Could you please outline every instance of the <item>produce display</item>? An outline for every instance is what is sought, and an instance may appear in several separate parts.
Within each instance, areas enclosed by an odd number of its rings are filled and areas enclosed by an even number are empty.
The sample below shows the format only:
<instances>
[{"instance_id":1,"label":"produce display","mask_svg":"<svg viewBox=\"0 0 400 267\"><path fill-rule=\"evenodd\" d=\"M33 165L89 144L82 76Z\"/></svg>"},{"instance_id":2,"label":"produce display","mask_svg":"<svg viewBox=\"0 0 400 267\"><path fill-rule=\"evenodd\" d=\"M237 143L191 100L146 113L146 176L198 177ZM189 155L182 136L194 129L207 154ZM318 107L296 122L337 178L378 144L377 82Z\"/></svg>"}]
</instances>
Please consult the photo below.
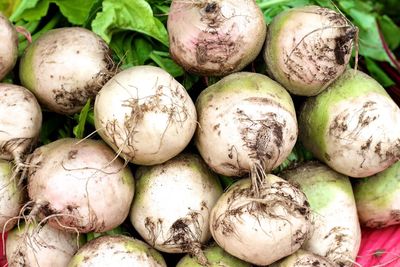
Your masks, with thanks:
<instances>
[{"instance_id":1,"label":"produce display","mask_svg":"<svg viewBox=\"0 0 400 267\"><path fill-rule=\"evenodd\" d=\"M82 1L40 0L0 0L0 211L1 243L0 266L75 267L121 266L160 267L242 267L259 266L282 267L361 267L400 266L400 244L398 240L400 225L400 63L400 7L390 0L384 3L372 0L94 0Z\"/></svg>"}]
</instances>

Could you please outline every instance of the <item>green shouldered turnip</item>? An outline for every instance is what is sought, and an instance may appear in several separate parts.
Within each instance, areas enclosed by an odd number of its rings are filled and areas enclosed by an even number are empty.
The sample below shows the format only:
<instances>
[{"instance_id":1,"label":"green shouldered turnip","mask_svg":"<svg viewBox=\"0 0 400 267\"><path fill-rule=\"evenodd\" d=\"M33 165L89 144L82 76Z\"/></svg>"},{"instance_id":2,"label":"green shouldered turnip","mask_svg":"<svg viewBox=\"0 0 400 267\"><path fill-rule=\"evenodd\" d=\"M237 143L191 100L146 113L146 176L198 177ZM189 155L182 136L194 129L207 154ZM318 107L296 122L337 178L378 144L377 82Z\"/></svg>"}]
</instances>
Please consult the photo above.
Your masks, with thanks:
<instances>
[{"instance_id":1,"label":"green shouldered turnip","mask_svg":"<svg viewBox=\"0 0 400 267\"><path fill-rule=\"evenodd\" d=\"M18 55L18 36L16 30L10 22L4 15L0 13L0 41L1 39L0 46L0 81L12 70L16 63Z\"/></svg>"},{"instance_id":2,"label":"green shouldered turnip","mask_svg":"<svg viewBox=\"0 0 400 267\"><path fill-rule=\"evenodd\" d=\"M116 75L103 87L96 98L94 108L95 126L100 135L119 155L135 164L144 165L152 165L164 162L179 154L189 143L197 126L197 117L194 104L184 87L167 72L161 68L150 66L137 66L125 70Z\"/></svg>"},{"instance_id":3,"label":"green shouldered turnip","mask_svg":"<svg viewBox=\"0 0 400 267\"><path fill-rule=\"evenodd\" d=\"M63 114L73 114L81 110L89 98L94 98L100 89L115 72L115 65L112 60L111 51L105 42L98 36L94 33L86 29L77 27L71 27L69 28L61 28L50 30L42 35L28 47L21 59L20 66L20 75L21 83L35 94L41 104L52 111Z\"/></svg>"},{"instance_id":4,"label":"green shouldered turnip","mask_svg":"<svg viewBox=\"0 0 400 267\"><path fill-rule=\"evenodd\" d=\"M266 34L266 24L262 13L255 0L202 0L198 1L174 0L171 5L167 23L169 35L171 57L188 71L194 73L209 76L220 76L229 74L240 70L253 61L260 52L264 43Z\"/></svg>"},{"instance_id":5,"label":"green shouldered turnip","mask_svg":"<svg viewBox=\"0 0 400 267\"><path fill-rule=\"evenodd\" d=\"M268 28L267 39L264 52L264 56L268 71L271 76L293 94L310 96L318 94L322 91L346 70L351 55L353 43L358 31L356 27L352 25L345 16L333 10L317 6L308 6L292 8L282 12L274 18Z\"/></svg>"},{"instance_id":6,"label":"green shouldered turnip","mask_svg":"<svg viewBox=\"0 0 400 267\"><path fill-rule=\"evenodd\" d=\"M338 172L345 174L351 177L366 177L382 171L398 160L400 155L400 109L378 82L362 72L349 69L324 91L316 97L308 98L300 111L299 124L300 139L306 148L312 152L316 157Z\"/></svg>"}]
</instances>

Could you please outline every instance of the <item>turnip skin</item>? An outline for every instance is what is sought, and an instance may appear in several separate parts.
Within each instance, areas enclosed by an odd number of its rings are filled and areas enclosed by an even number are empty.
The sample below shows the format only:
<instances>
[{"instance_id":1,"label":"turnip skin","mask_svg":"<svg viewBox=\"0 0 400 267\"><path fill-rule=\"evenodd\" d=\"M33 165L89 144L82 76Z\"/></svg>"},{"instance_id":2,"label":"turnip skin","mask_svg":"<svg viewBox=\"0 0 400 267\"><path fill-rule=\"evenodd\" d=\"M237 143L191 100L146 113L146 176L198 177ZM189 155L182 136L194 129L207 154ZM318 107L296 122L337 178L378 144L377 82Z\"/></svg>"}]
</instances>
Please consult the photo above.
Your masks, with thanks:
<instances>
[{"instance_id":1,"label":"turnip skin","mask_svg":"<svg viewBox=\"0 0 400 267\"><path fill-rule=\"evenodd\" d=\"M6 253L9 267L20 267L24 266L35 267L66 267L68 263L78 249L83 240L78 238L76 233L69 233L50 227L48 224L40 225L32 223L28 225L23 223L8 233L6 244Z\"/></svg>"},{"instance_id":2,"label":"turnip skin","mask_svg":"<svg viewBox=\"0 0 400 267\"><path fill-rule=\"evenodd\" d=\"M310 230L310 212L309 205L305 196L301 191L284 180L270 173L259 187L259 194L255 196L250 179L241 179L230 187L220 198L211 212L210 227L213 238L224 250L238 258L256 265L268 265L295 252L303 244Z\"/></svg>"},{"instance_id":3,"label":"turnip skin","mask_svg":"<svg viewBox=\"0 0 400 267\"><path fill-rule=\"evenodd\" d=\"M16 63L18 55L18 37L17 33L15 29L8 19L0 12L0 41L1 39L0 46L0 81L13 69Z\"/></svg>"},{"instance_id":4,"label":"turnip skin","mask_svg":"<svg viewBox=\"0 0 400 267\"><path fill-rule=\"evenodd\" d=\"M242 69L254 60L260 52L264 43L266 34L266 24L262 12L254 0L223 0L211 1L207 0L195 1L191 1L173 0L171 6L167 22L170 42L170 49L171 57L188 71L194 73L206 76L224 76Z\"/></svg>"},{"instance_id":5,"label":"turnip skin","mask_svg":"<svg viewBox=\"0 0 400 267\"><path fill-rule=\"evenodd\" d=\"M201 155L208 165L217 173L228 176L241 176L250 172L255 165L259 165L268 172L279 165L290 153L295 144L297 137L297 119L292 99L285 89L275 82L264 75L253 73L241 72L227 76L220 81L204 90L197 99L196 103L199 125L195 135L195 143Z\"/></svg>"},{"instance_id":6,"label":"turnip skin","mask_svg":"<svg viewBox=\"0 0 400 267\"><path fill-rule=\"evenodd\" d=\"M400 153L400 109L389 96L381 85L376 81L362 72L349 69L327 89L317 96L308 98L300 111L299 120L299 137L305 147L309 150L319 159L336 171L352 177L366 177L384 170L398 160Z\"/></svg>"},{"instance_id":7,"label":"turnip skin","mask_svg":"<svg viewBox=\"0 0 400 267\"><path fill-rule=\"evenodd\" d=\"M289 256L281 260L270 265L268 266L271 267L334 267L337 265L335 265L327 259L318 255L312 253L304 250L300 249L296 251L296 252Z\"/></svg>"},{"instance_id":8,"label":"turnip skin","mask_svg":"<svg viewBox=\"0 0 400 267\"><path fill-rule=\"evenodd\" d=\"M357 29L341 14L329 9L317 6L304 6L290 9L282 12L274 18L268 27L267 39L264 51L264 56L270 76L280 83L290 92L297 95L313 96L318 94L324 90L338 77L345 71L350 59L353 41L356 35Z\"/></svg>"},{"instance_id":9,"label":"turnip skin","mask_svg":"<svg viewBox=\"0 0 400 267\"><path fill-rule=\"evenodd\" d=\"M400 162L398 161L385 170L372 176L355 181L354 186L354 193L360 221L361 224L372 228L381 228L400 223Z\"/></svg>"},{"instance_id":10,"label":"turnip skin","mask_svg":"<svg viewBox=\"0 0 400 267\"><path fill-rule=\"evenodd\" d=\"M296 185L305 193L309 202L312 211L313 223L310 235L303 245L304 249L327 258L333 262L337 266L345 266L352 267L356 258L361 240L361 233L353 191L349 178L332 170L332 169L321 163L317 162L307 162L291 170L286 171L280 174L284 178Z\"/></svg>"},{"instance_id":11,"label":"turnip skin","mask_svg":"<svg viewBox=\"0 0 400 267\"><path fill-rule=\"evenodd\" d=\"M12 169L13 165L9 162L4 160L0 160L0 232L6 232L12 229L18 220L13 220L11 219L19 215L23 200L23 196L22 189L17 179L13 179L13 171Z\"/></svg>"},{"instance_id":12,"label":"turnip skin","mask_svg":"<svg viewBox=\"0 0 400 267\"><path fill-rule=\"evenodd\" d=\"M35 94L41 104L50 110L62 114L70 115L79 112L83 107L89 98L94 98L100 89L115 72L115 65L112 60L111 55L111 51L103 40L92 32L86 29L78 27L70 27L68 28L60 28L51 30L43 34L26 49L20 63L20 75L21 83Z\"/></svg>"},{"instance_id":13,"label":"turnip skin","mask_svg":"<svg viewBox=\"0 0 400 267\"><path fill-rule=\"evenodd\" d=\"M130 237L119 235L113 236L104 236L94 239L87 243L81 248L79 250L71 260L68 265L68 267L79 267L118 266L157 267L167 267L167 266L161 254L143 242L139 240Z\"/></svg>"},{"instance_id":14,"label":"turnip skin","mask_svg":"<svg viewBox=\"0 0 400 267\"><path fill-rule=\"evenodd\" d=\"M195 131L197 124L197 116L194 104L184 87L175 80L171 75L161 68L150 66L137 66L125 70L116 75L104 86L97 96L94 108L95 120L95 125L100 135L120 156L133 163L140 165L153 165L162 163L179 154L189 143Z\"/></svg>"},{"instance_id":15,"label":"turnip skin","mask_svg":"<svg viewBox=\"0 0 400 267\"><path fill-rule=\"evenodd\" d=\"M159 250L170 253L178 253L189 252L198 256L200 246L210 239L209 220L210 211L222 193L222 189L217 176L210 171L199 155L191 154L182 154L164 163L153 166L139 168L136 174L137 181L136 186L136 193L131 210L130 217L131 223L147 243Z\"/></svg>"},{"instance_id":16,"label":"turnip skin","mask_svg":"<svg viewBox=\"0 0 400 267\"><path fill-rule=\"evenodd\" d=\"M58 140L38 148L32 153L30 160L30 167L28 171L28 195L35 204L34 209L38 210L38 214L41 218L52 217L48 219L50 225L61 230L78 231L82 233L93 232L105 232L118 226L127 218L134 193L134 183L132 174L121 159L115 157L115 153L107 146L103 142L89 139L83 140L68 138Z\"/></svg>"}]
</instances>

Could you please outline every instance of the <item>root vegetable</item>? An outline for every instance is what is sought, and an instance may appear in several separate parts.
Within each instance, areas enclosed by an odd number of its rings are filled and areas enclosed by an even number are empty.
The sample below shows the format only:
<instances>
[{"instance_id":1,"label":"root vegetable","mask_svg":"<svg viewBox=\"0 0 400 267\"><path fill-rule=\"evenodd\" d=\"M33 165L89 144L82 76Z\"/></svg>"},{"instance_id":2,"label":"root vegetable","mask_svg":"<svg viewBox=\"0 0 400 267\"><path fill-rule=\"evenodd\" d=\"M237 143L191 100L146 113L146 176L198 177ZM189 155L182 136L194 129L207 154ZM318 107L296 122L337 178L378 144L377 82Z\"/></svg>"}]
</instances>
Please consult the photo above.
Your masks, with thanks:
<instances>
[{"instance_id":1,"label":"root vegetable","mask_svg":"<svg viewBox=\"0 0 400 267\"><path fill-rule=\"evenodd\" d=\"M1 39L0 46L0 81L13 69L16 63L18 55L18 36L16 30L6 17L0 13L0 41Z\"/></svg>"},{"instance_id":2,"label":"root vegetable","mask_svg":"<svg viewBox=\"0 0 400 267\"><path fill-rule=\"evenodd\" d=\"M306 250L327 258L337 266L353 266L360 246L361 238L361 232L357 214L357 211L351 184L348 177L338 173L318 162L308 162L293 169L279 174L292 183L299 186L306 195L312 211L312 227L310 236L305 242L302 247Z\"/></svg>"},{"instance_id":3,"label":"root vegetable","mask_svg":"<svg viewBox=\"0 0 400 267\"><path fill-rule=\"evenodd\" d=\"M264 75L253 73L241 72L227 76L201 93L196 102L199 124L195 137L196 146L206 163L217 173L228 176L241 176L249 172L257 166L268 172L281 164L290 153L295 144L297 137L297 121L294 107L291 97L284 88Z\"/></svg>"},{"instance_id":4,"label":"root vegetable","mask_svg":"<svg viewBox=\"0 0 400 267\"><path fill-rule=\"evenodd\" d=\"M30 166L28 173L28 190L29 196L34 203L33 210L30 216L34 216L36 212L41 219L47 219L50 225L61 230L86 232L105 232L118 226L127 218L134 193L134 182L131 172L121 159L117 158L112 150L102 142L93 140L82 140L67 138L69 139L61 139L36 149L31 156Z\"/></svg>"},{"instance_id":5,"label":"root vegetable","mask_svg":"<svg viewBox=\"0 0 400 267\"><path fill-rule=\"evenodd\" d=\"M115 72L115 65L112 60L111 55L111 51L103 40L95 34L87 29L76 27L69 28L60 28L51 30L43 34L27 48L21 59L20 68L20 75L21 83L35 94L41 104L52 111L63 114L73 114L81 110L89 98L94 98L100 89Z\"/></svg>"},{"instance_id":6,"label":"root vegetable","mask_svg":"<svg viewBox=\"0 0 400 267\"><path fill-rule=\"evenodd\" d=\"M97 238L87 243L77 252L68 265L68 267L79 267L118 266L158 267L167 267L167 266L161 254L143 242L142 241L125 236L119 235L114 236L105 236Z\"/></svg>"},{"instance_id":7,"label":"root vegetable","mask_svg":"<svg viewBox=\"0 0 400 267\"><path fill-rule=\"evenodd\" d=\"M137 192L134 199L130 215L130 219L133 225L146 242L162 252L177 253L189 252L201 258L200 246L210 239L211 235L209 229L209 215L212 208L222 193L222 189L217 176L211 172L199 156L191 154L182 154L162 164L149 167L140 167L136 175L137 181L136 188Z\"/></svg>"},{"instance_id":8,"label":"root vegetable","mask_svg":"<svg viewBox=\"0 0 400 267\"><path fill-rule=\"evenodd\" d=\"M259 195L255 195L251 185L251 179L243 179L238 181L225 192L211 211L210 227L213 238L227 252L243 260L256 265L267 265L291 254L298 250L307 237L310 227L311 216L308 202L303 192L279 177L268 174L259 188Z\"/></svg>"},{"instance_id":9,"label":"root vegetable","mask_svg":"<svg viewBox=\"0 0 400 267\"><path fill-rule=\"evenodd\" d=\"M206 0L196 1L174 0L172 2L168 18L168 29L170 41L170 51L172 58L190 72L202 75L211 76L223 76L240 70L253 61L260 52L264 43L266 34L266 24L262 12L254 0Z\"/></svg>"},{"instance_id":10,"label":"root vegetable","mask_svg":"<svg viewBox=\"0 0 400 267\"><path fill-rule=\"evenodd\" d=\"M366 177L384 170L398 160L400 155L400 109L389 96L381 85L372 78L360 71L348 70L326 90L317 96L307 99L300 113L299 124L300 139L306 148L312 152L316 157L338 172L345 174L351 177Z\"/></svg>"},{"instance_id":11,"label":"root vegetable","mask_svg":"<svg viewBox=\"0 0 400 267\"><path fill-rule=\"evenodd\" d=\"M381 228L400 223L400 162L398 161L390 167L383 171L367 178L357 180L354 185L354 193L360 221L365 226L373 228Z\"/></svg>"},{"instance_id":12,"label":"root vegetable","mask_svg":"<svg viewBox=\"0 0 400 267\"><path fill-rule=\"evenodd\" d=\"M177 155L188 145L195 131L197 117L194 104L184 87L180 84L168 73L161 68L149 66L138 66L124 70L112 78L102 89L97 96L94 108L95 124L99 134L119 155L135 164L144 165L155 165L166 161Z\"/></svg>"},{"instance_id":13,"label":"root vegetable","mask_svg":"<svg viewBox=\"0 0 400 267\"><path fill-rule=\"evenodd\" d=\"M284 11L274 18L268 28L267 39L264 52L264 56L269 74L277 81L293 94L309 96L316 95L322 91L346 70L351 54L353 41L357 33L357 28L352 25L343 15L335 11L317 6L307 6L294 8Z\"/></svg>"},{"instance_id":14,"label":"root vegetable","mask_svg":"<svg viewBox=\"0 0 400 267\"><path fill-rule=\"evenodd\" d=\"M268 266L271 267L333 267L337 266L332 263L327 259L320 256L304 250L300 249L291 255L281 260L270 265Z\"/></svg>"}]
</instances>

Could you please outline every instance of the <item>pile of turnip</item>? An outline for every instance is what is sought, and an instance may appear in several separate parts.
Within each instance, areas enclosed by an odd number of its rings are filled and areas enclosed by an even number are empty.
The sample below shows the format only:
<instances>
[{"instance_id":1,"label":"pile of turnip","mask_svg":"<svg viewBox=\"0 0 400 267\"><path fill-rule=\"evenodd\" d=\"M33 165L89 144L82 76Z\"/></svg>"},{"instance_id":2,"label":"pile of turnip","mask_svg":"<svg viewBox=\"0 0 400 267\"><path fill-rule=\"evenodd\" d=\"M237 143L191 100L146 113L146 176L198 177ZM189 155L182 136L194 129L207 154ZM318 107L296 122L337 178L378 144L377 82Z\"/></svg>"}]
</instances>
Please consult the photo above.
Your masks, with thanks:
<instances>
[{"instance_id":1,"label":"pile of turnip","mask_svg":"<svg viewBox=\"0 0 400 267\"><path fill-rule=\"evenodd\" d=\"M383 227L400 223L400 109L381 85L358 66L358 29L341 12L317 6L294 7L283 11L267 24L256 0L172 0L167 21L169 39L169 56L186 71L183 78L153 64L118 67L112 41L108 43L89 29L74 26L53 29L42 33L18 55L18 37L14 25L0 14L0 227L4 240L8 266L69 267L106 266L190 267L194 266L229 267L265 266L306 267L354 266L361 241L361 227ZM72 131L60 130L56 138L46 132L61 117L79 121ZM298 149L313 155L313 160L295 160ZM16 77L14 84L1 83L5 77ZM150 52L154 55L167 55L166 50ZM187 90L191 76L194 90ZM351 54L355 55L354 65L350 66Z\"/></svg>"}]
</instances>

